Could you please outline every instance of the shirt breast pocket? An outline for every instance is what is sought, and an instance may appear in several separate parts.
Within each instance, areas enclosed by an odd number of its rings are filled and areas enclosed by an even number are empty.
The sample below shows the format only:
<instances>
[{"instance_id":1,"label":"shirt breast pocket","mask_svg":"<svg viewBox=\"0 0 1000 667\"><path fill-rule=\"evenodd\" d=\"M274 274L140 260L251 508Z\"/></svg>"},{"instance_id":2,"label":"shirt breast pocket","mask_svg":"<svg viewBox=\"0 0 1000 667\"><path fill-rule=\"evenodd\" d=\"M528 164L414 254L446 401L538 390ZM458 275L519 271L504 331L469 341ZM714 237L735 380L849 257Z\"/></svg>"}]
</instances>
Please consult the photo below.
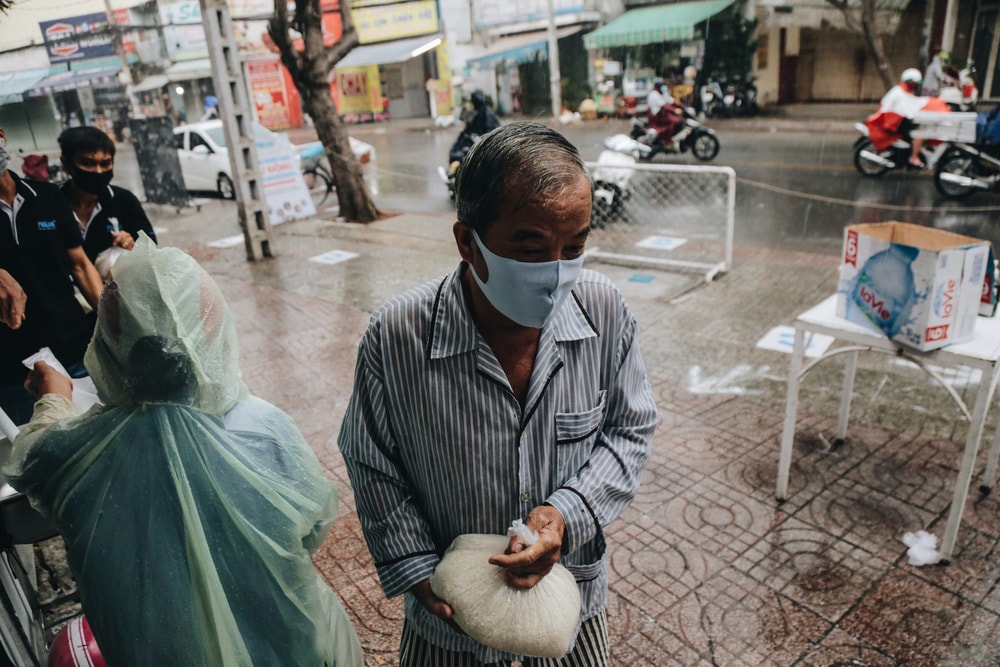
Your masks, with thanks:
<instances>
[{"instance_id":1,"label":"shirt breast pocket","mask_svg":"<svg viewBox=\"0 0 1000 667\"><path fill-rule=\"evenodd\" d=\"M605 414L606 390L599 391L597 406L581 412L556 413L555 417L557 470L557 483L561 484L577 475L586 464L603 423Z\"/></svg>"}]
</instances>

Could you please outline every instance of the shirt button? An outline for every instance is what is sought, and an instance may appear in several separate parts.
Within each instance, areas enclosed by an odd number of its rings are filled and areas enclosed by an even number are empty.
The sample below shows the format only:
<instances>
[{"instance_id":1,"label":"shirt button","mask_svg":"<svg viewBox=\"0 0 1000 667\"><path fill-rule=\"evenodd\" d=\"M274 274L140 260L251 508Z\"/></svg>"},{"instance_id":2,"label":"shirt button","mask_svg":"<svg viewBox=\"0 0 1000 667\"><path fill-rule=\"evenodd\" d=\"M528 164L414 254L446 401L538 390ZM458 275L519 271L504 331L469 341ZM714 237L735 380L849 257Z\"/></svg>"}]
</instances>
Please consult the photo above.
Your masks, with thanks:
<instances>
[{"instance_id":1,"label":"shirt button","mask_svg":"<svg viewBox=\"0 0 1000 667\"><path fill-rule=\"evenodd\" d=\"M520 494L520 499L522 502L526 502L529 500L530 496L528 492L526 491L525 491Z\"/></svg>"}]
</instances>

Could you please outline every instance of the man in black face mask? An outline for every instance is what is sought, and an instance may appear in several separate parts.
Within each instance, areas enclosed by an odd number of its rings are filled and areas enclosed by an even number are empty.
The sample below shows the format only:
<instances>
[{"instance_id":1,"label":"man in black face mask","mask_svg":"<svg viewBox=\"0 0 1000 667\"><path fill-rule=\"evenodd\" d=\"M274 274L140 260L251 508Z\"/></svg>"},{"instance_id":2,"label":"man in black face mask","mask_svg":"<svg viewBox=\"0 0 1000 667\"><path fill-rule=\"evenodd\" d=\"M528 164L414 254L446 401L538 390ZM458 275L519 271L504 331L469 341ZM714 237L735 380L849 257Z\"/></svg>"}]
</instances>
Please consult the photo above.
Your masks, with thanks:
<instances>
[{"instance_id":1,"label":"man in black face mask","mask_svg":"<svg viewBox=\"0 0 1000 667\"><path fill-rule=\"evenodd\" d=\"M35 398L22 387L29 370L21 361L48 346L73 378L87 375L82 359L93 330L94 319L85 314L74 295L74 282L91 306L96 309L102 289L100 277L83 250L81 237L68 206L54 185L21 179L9 168L10 160L4 131L0 126L0 406L17 425L30 420Z\"/></svg>"},{"instance_id":2,"label":"man in black face mask","mask_svg":"<svg viewBox=\"0 0 1000 667\"><path fill-rule=\"evenodd\" d=\"M58 138L61 151L61 162L72 178L61 189L72 209L84 240L84 249L91 261L96 263L103 277L112 262L103 260L110 255L101 255L112 248L132 249L140 231L144 231L151 239L156 240L152 226L139 201L130 191L109 184L113 177L115 146L110 137L96 127L85 126L65 129Z\"/></svg>"}]
</instances>

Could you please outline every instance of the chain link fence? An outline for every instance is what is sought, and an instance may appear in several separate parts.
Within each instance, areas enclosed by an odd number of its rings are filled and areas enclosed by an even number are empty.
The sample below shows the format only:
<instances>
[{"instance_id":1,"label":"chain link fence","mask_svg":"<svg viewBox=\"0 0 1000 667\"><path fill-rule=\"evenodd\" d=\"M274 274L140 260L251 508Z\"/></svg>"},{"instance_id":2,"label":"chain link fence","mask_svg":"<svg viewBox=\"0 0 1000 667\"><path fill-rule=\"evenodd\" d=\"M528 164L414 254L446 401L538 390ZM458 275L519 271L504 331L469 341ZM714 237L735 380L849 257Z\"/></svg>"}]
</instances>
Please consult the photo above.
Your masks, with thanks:
<instances>
[{"instance_id":1,"label":"chain link fence","mask_svg":"<svg viewBox=\"0 0 1000 667\"><path fill-rule=\"evenodd\" d=\"M707 283L731 268L733 247L735 195L735 173L731 167L692 165L638 164L629 156L605 150L597 161L586 164L595 187L588 259L637 267L646 267L701 273Z\"/></svg>"}]
</instances>

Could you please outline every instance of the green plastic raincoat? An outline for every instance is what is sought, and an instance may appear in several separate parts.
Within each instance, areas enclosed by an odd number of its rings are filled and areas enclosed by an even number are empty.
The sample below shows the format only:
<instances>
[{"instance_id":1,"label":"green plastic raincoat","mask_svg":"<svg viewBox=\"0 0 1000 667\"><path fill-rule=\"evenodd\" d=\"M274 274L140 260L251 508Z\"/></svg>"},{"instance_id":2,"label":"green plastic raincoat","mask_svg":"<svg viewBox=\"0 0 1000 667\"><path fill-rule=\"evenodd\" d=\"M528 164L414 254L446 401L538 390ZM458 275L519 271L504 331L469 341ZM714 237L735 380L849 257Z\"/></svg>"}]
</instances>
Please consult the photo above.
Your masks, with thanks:
<instances>
[{"instance_id":1,"label":"green plastic raincoat","mask_svg":"<svg viewBox=\"0 0 1000 667\"><path fill-rule=\"evenodd\" d=\"M55 393L44 396L31 423L21 432L5 471L14 487L26 494L41 512L54 518L66 542L70 566L77 577L83 608L107 663L112 667L168 666L362 666L361 646L339 601L315 570L309 554L320 545L337 513L337 496L311 449L286 413L249 394L239 371L237 338L231 316L217 285L189 256L174 248L158 249L144 236L132 251L119 258L100 304L98 324L85 361L104 404L75 417L71 403Z\"/></svg>"}]
</instances>

